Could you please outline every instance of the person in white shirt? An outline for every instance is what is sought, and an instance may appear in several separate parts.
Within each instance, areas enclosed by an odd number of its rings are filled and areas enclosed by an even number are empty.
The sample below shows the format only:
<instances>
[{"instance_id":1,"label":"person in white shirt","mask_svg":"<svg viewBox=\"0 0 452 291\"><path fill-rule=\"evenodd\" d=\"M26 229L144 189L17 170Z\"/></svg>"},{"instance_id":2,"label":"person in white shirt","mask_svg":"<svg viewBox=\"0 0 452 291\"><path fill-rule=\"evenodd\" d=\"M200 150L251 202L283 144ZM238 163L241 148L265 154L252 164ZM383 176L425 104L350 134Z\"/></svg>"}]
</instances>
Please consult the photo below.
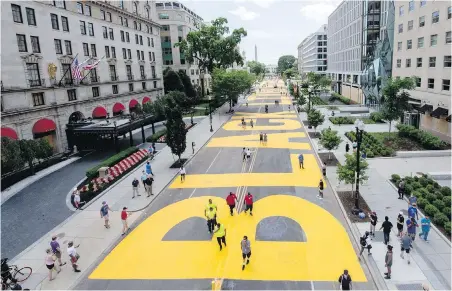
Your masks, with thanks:
<instances>
[{"instance_id":1,"label":"person in white shirt","mask_svg":"<svg viewBox=\"0 0 452 291\"><path fill-rule=\"evenodd\" d=\"M71 240L68 244L67 252L70 257L70 258L74 272L81 272L78 268L77 262L80 257L75 249L79 247L79 245L75 247L72 241Z\"/></svg>"},{"instance_id":2,"label":"person in white shirt","mask_svg":"<svg viewBox=\"0 0 452 291\"><path fill-rule=\"evenodd\" d=\"M249 148L246 150L246 154L247 160L249 160L251 156L251 152Z\"/></svg>"},{"instance_id":3,"label":"person in white shirt","mask_svg":"<svg viewBox=\"0 0 452 291\"><path fill-rule=\"evenodd\" d=\"M186 171L184 167L182 165L179 172L181 177L181 182L183 183L185 180Z\"/></svg>"}]
</instances>

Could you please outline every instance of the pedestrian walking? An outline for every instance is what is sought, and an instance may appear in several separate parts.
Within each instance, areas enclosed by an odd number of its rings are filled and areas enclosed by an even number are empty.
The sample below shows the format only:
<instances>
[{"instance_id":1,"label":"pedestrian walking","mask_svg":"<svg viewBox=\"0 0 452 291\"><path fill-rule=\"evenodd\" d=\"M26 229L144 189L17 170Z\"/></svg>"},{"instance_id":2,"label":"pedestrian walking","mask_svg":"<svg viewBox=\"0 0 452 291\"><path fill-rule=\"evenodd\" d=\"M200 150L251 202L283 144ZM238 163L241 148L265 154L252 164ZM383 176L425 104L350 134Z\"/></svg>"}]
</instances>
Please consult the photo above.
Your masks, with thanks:
<instances>
[{"instance_id":1,"label":"pedestrian walking","mask_svg":"<svg viewBox=\"0 0 452 291\"><path fill-rule=\"evenodd\" d=\"M229 206L230 210L230 215L233 216L233 211L235 207L235 205L237 201L237 197L235 193L231 192L230 192L226 199L227 205Z\"/></svg>"},{"instance_id":2,"label":"pedestrian walking","mask_svg":"<svg viewBox=\"0 0 452 291\"><path fill-rule=\"evenodd\" d=\"M216 222L216 210L212 207L209 208L209 209L205 211L205 214L207 221L208 232L211 233L213 232Z\"/></svg>"},{"instance_id":3,"label":"pedestrian walking","mask_svg":"<svg viewBox=\"0 0 452 291\"><path fill-rule=\"evenodd\" d=\"M147 178L148 174L145 174L147 173L143 170L142 172L141 179L143 186L146 187L145 182L145 181Z\"/></svg>"},{"instance_id":4,"label":"pedestrian walking","mask_svg":"<svg viewBox=\"0 0 452 291\"><path fill-rule=\"evenodd\" d=\"M410 237L411 237L412 241L414 241L416 236L416 227L418 227L418 225L416 221L413 217L408 217L406 222L407 226L407 230Z\"/></svg>"},{"instance_id":5,"label":"pedestrian walking","mask_svg":"<svg viewBox=\"0 0 452 291\"><path fill-rule=\"evenodd\" d=\"M194 156L195 150L195 142L192 142L192 153Z\"/></svg>"},{"instance_id":6,"label":"pedestrian walking","mask_svg":"<svg viewBox=\"0 0 452 291\"><path fill-rule=\"evenodd\" d=\"M319 189L319 194L316 196L320 199L323 199L323 193L324 187L324 183L322 179L320 179L319 186L318 185Z\"/></svg>"},{"instance_id":7,"label":"pedestrian walking","mask_svg":"<svg viewBox=\"0 0 452 291\"><path fill-rule=\"evenodd\" d=\"M397 218L397 222L398 236L400 238L402 238L403 235L404 221L403 213L401 212L400 211Z\"/></svg>"},{"instance_id":8,"label":"pedestrian walking","mask_svg":"<svg viewBox=\"0 0 452 291\"><path fill-rule=\"evenodd\" d=\"M141 196L138 189L140 186L139 187L139 182L137 178L135 177L133 181L132 180L132 185L133 195L132 199L135 198L135 194L137 194L137 196Z\"/></svg>"},{"instance_id":9,"label":"pedestrian walking","mask_svg":"<svg viewBox=\"0 0 452 291\"><path fill-rule=\"evenodd\" d=\"M224 224L217 222L216 225L217 228L215 229L214 234L220 247L220 252L222 249L222 244L223 242L225 248L226 246L226 229L224 225Z\"/></svg>"},{"instance_id":10,"label":"pedestrian walking","mask_svg":"<svg viewBox=\"0 0 452 291\"><path fill-rule=\"evenodd\" d=\"M148 156L151 161L154 157L154 154L155 150L153 146L151 145L148 149Z\"/></svg>"},{"instance_id":11,"label":"pedestrian walking","mask_svg":"<svg viewBox=\"0 0 452 291\"><path fill-rule=\"evenodd\" d=\"M51 241L50 244L51 249L54 255L58 261L60 266L66 265L66 262L63 263L61 259L62 253L60 246L57 240L57 236L53 236Z\"/></svg>"},{"instance_id":12,"label":"pedestrian walking","mask_svg":"<svg viewBox=\"0 0 452 291\"><path fill-rule=\"evenodd\" d=\"M408 209L408 216L414 219L419 220L417 206L415 202L414 204L409 206Z\"/></svg>"},{"instance_id":13,"label":"pedestrian walking","mask_svg":"<svg viewBox=\"0 0 452 291\"><path fill-rule=\"evenodd\" d=\"M346 153L348 153L350 149L349 143L346 143L345 149Z\"/></svg>"},{"instance_id":14,"label":"pedestrian walking","mask_svg":"<svg viewBox=\"0 0 452 291\"><path fill-rule=\"evenodd\" d=\"M261 145L263 142L263 134L261 131L259 135L260 143Z\"/></svg>"},{"instance_id":15,"label":"pedestrian walking","mask_svg":"<svg viewBox=\"0 0 452 291\"><path fill-rule=\"evenodd\" d=\"M288 110L290 113L291 109L291 106L289 104L288 106Z\"/></svg>"},{"instance_id":16,"label":"pedestrian walking","mask_svg":"<svg viewBox=\"0 0 452 291\"><path fill-rule=\"evenodd\" d=\"M348 270L345 269L343 274L340 276L338 280L341 285L341 290L351 290L352 288L352 280L350 275L349 274Z\"/></svg>"},{"instance_id":17,"label":"pedestrian walking","mask_svg":"<svg viewBox=\"0 0 452 291\"><path fill-rule=\"evenodd\" d=\"M213 203L212 199L210 199L209 198L208 203L205 207L205 212L211 208L212 207L215 211L216 212L218 210L216 204Z\"/></svg>"},{"instance_id":18,"label":"pedestrian walking","mask_svg":"<svg viewBox=\"0 0 452 291\"><path fill-rule=\"evenodd\" d=\"M353 150L355 152L357 148L357 144L355 140L352 144Z\"/></svg>"},{"instance_id":19,"label":"pedestrian walking","mask_svg":"<svg viewBox=\"0 0 452 291\"><path fill-rule=\"evenodd\" d=\"M51 247L50 249L49 247L46 251L45 263L47 268L49 271L49 281L55 280L53 276L52 278L53 272L54 271L58 273L56 274L60 273L61 269L62 268L57 268L55 265L56 257L52 251Z\"/></svg>"},{"instance_id":20,"label":"pedestrian walking","mask_svg":"<svg viewBox=\"0 0 452 291\"><path fill-rule=\"evenodd\" d=\"M242 270L244 270L246 265L249 264L251 255L251 250L250 241L249 241L247 236L244 236L242 241L241 242L242 257L243 259Z\"/></svg>"},{"instance_id":21,"label":"pedestrian walking","mask_svg":"<svg viewBox=\"0 0 452 291\"><path fill-rule=\"evenodd\" d=\"M405 188L405 181L403 179L399 182L398 187L398 192L399 196L398 199L403 199L404 192Z\"/></svg>"},{"instance_id":22,"label":"pedestrian walking","mask_svg":"<svg viewBox=\"0 0 452 291\"><path fill-rule=\"evenodd\" d=\"M246 160L246 150L244 147L242 150L242 154L243 158L242 162L245 162Z\"/></svg>"},{"instance_id":23,"label":"pedestrian walking","mask_svg":"<svg viewBox=\"0 0 452 291\"><path fill-rule=\"evenodd\" d=\"M254 127L254 123L252 119L250 119L250 125L252 129Z\"/></svg>"},{"instance_id":24,"label":"pedestrian walking","mask_svg":"<svg viewBox=\"0 0 452 291\"><path fill-rule=\"evenodd\" d=\"M110 228L109 221L109 211L112 211L106 201L103 201L102 204L100 211L100 214L101 218L104 218L104 225L107 229Z\"/></svg>"},{"instance_id":25,"label":"pedestrian walking","mask_svg":"<svg viewBox=\"0 0 452 291\"><path fill-rule=\"evenodd\" d=\"M249 209L250 212L251 217L252 216L253 206L253 197L251 193L249 191L247 195L246 195L244 200L245 204L245 215Z\"/></svg>"},{"instance_id":26,"label":"pedestrian walking","mask_svg":"<svg viewBox=\"0 0 452 291\"><path fill-rule=\"evenodd\" d=\"M147 195L147 197L151 197L149 196L153 195L152 190L152 185L154 180L152 176L153 175L148 175L145 181L145 188Z\"/></svg>"},{"instance_id":27,"label":"pedestrian walking","mask_svg":"<svg viewBox=\"0 0 452 291\"><path fill-rule=\"evenodd\" d=\"M324 164L322 164L322 174L325 179L326 177L326 165Z\"/></svg>"},{"instance_id":28,"label":"pedestrian walking","mask_svg":"<svg viewBox=\"0 0 452 291\"><path fill-rule=\"evenodd\" d=\"M413 195L413 194L412 192L409 198L409 204L412 205L416 205L417 203L417 197Z\"/></svg>"},{"instance_id":29,"label":"pedestrian walking","mask_svg":"<svg viewBox=\"0 0 452 291\"><path fill-rule=\"evenodd\" d=\"M403 260L404 258L404 253L406 253L407 257L407 261L409 265L410 263L410 252L412 240L406 231L403 236L401 238L401 252L400 256Z\"/></svg>"},{"instance_id":30,"label":"pedestrian walking","mask_svg":"<svg viewBox=\"0 0 452 291\"><path fill-rule=\"evenodd\" d=\"M359 256L361 256L364 250L367 249L368 251L368 255L371 255L371 253L370 251L372 247L371 243L370 234L367 230L364 235L361 237L360 238L360 242L361 248Z\"/></svg>"},{"instance_id":31,"label":"pedestrian walking","mask_svg":"<svg viewBox=\"0 0 452 291\"><path fill-rule=\"evenodd\" d=\"M249 148L246 150L246 156L247 160L249 160L251 156L251 152Z\"/></svg>"},{"instance_id":32,"label":"pedestrian walking","mask_svg":"<svg viewBox=\"0 0 452 291\"><path fill-rule=\"evenodd\" d=\"M263 136L263 141L264 145L267 145L267 135L265 132Z\"/></svg>"},{"instance_id":33,"label":"pedestrian walking","mask_svg":"<svg viewBox=\"0 0 452 291\"><path fill-rule=\"evenodd\" d=\"M180 168L179 172L180 174L182 184L184 182L185 182L186 175L186 171L184 166L183 165Z\"/></svg>"},{"instance_id":34,"label":"pedestrian walking","mask_svg":"<svg viewBox=\"0 0 452 291\"><path fill-rule=\"evenodd\" d=\"M373 213L368 213L368 215L370 219L370 235L374 237L375 237L375 229L378 219L376 212L371 212Z\"/></svg>"},{"instance_id":35,"label":"pedestrian walking","mask_svg":"<svg viewBox=\"0 0 452 291\"><path fill-rule=\"evenodd\" d=\"M146 164L145 169L147 174L150 174L154 176L154 174L153 174L150 162L148 161Z\"/></svg>"},{"instance_id":36,"label":"pedestrian walking","mask_svg":"<svg viewBox=\"0 0 452 291\"><path fill-rule=\"evenodd\" d=\"M393 254L392 249L394 248L390 245L387 246L387 251L385 257L385 267L387 268L387 272L383 274L387 275L385 277L385 279L391 279L391 269L393 261Z\"/></svg>"},{"instance_id":37,"label":"pedestrian walking","mask_svg":"<svg viewBox=\"0 0 452 291\"><path fill-rule=\"evenodd\" d=\"M390 233L393 226L393 225L389 220L388 216L385 216L385 221L383 222L381 227L380 230L383 229L384 239L384 243L387 245L390 239Z\"/></svg>"},{"instance_id":38,"label":"pedestrian walking","mask_svg":"<svg viewBox=\"0 0 452 291\"><path fill-rule=\"evenodd\" d=\"M421 219L421 233L419 233L419 237L421 237L423 236L424 241L428 242L427 241L428 236L431 226L431 221L428 215L425 216L425 217Z\"/></svg>"},{"instance_id":39,"label":"pedestrian walking","mask_svg":"<svg viewBox=\"0 0 452 291\"><path fill-rule=\"evenodd\" d=\"M74 246L73 240L72 242L71 240L68 244L67 252L70 258L71 262L74 272L81 272L78 268L78 267L77 263L80 257L76 249L77 248L81 245Z\"/></svg>"},{"instance_id":40,"label":"pedestrian walking","mask_svg":"<svg viewBox=\"0 0 452 291\"><path fill-rule=\"evenodd\" d=\"M124 234L131 229L130 228L128 225L128 220L127 222L128 217L133 213L127 211L128 208L127 207L123 207L123 209L121 213L121 219L123 226L122 231L122 235L126 235Z\"/></svg>"},{"instance_id":41,"label":"pedestrian walking","mask_svg":"<svg viewBox=\"0 0 452 291\"><path fill-rule=\"evenodd\" d=\"M298 157L299 163L299 165L300 169L304 169L304 157L302 153L300 153Z\"/></svg>"}]
</instances>

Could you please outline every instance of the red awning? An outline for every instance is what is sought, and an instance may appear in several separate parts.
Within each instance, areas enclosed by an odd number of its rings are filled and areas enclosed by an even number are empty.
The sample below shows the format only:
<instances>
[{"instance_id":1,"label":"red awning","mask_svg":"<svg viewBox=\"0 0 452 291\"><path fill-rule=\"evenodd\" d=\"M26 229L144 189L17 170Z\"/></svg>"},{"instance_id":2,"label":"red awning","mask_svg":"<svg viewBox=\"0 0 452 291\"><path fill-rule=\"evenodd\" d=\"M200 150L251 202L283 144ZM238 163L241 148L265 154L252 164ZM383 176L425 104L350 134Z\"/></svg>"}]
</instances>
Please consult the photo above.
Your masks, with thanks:
<instances>
[{"instance_id":1,"label":"red awning","mask_svg":"<svg viewBox=\"0 0 452 291\"><path fill-rule=\"evenodd\" d=\"M11 128L7 127L1 127L0 132L0 136L3 137L7 137L16 140L18 139L18 136L15 130Z\"/></svg>"},{"instance_id":2,"label":"red awning","mask_svg":"<svg viewBox=\"0 0 452 291\"><path fill-rule=\"evenodd\" d=\"M92 115L92 117L95 118L105 118L107 115L107 111L104 107L100 106L98 106L93 110Z\"/></svg>"},{"instance_id":3,"label":"red awning","mask_svg":"<svg viewBox=\"0 0 452 291\"><path fill-rule=\"evenodd\" d=\"M143 105L149 102L152 102L150 97L146 96L145 96L142 101L142 103Z\"/></svg>"},{"instance_id":4,"label":"red awning","mask_svg":"<svg viewBox=\"0 0 452 291\"><path fill-rule=\"evenodd\" d=\"M139 104L137 100L133 99L129 102L129 108L133 108L138 104Z\"/></svg>"},{"instance_id":5,"label":"red awning","mask_svg":"<svg viewBox=\"0 0 452 291\"><path fill-rule=\"evenodd\" d=\"M45 118L38 120L34 125L32 129L32 133L34 134L38 134L43 133L54 131L56 130L56 124L52 120Z\"/></svg>"},{"instance_id":6,"label":"red awning","mask_svg":"<svg viewBox=\"0 0 452 291\"><path fill-rule=\"evenodd\" d=\"M122 111L125 111L125 106L121 103L115 103L113 107L113 113L118 113Z\"/></svg>"}]
</instances>

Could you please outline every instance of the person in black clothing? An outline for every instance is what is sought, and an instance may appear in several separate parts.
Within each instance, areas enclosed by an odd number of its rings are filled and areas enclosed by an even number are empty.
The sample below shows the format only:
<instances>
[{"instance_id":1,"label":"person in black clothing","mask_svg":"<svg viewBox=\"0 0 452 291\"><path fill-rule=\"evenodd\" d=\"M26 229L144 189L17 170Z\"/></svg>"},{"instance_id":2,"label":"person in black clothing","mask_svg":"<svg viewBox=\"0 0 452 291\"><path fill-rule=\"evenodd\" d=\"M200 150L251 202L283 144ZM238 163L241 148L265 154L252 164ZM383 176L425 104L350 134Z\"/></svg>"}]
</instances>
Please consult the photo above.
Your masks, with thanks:
<instances>
[{"instance_id":1,"label":"person in black clothing","mask_svg":"<svg viewBox=\"0 0 452 291\"><path fill-rule=\"evenodd\" d=\"M351 290L352 286L352 281L351 277L348 272L348 270L344 270L344 273L340 276L338 280L341 285L341 289L344 290Z\"/></svg>"},{"instance_id":2,"label":"person in black clothing","mask_svg":"<svg viewBox=\"0 0 452 291\"><path fill-rule=\"evenodd\" d=\"M389 241L390 233L393 226L393 225L389 220L388 216L385 216L385 221L383 222L381 227L380 230L383 229L384 238L384 242L386 245Z\"/></svg>"},{"instance_id":3,"label":"person in black clothing","mask_svg":"<svg viewBox=\"0 0 452 291\"><path fill-rule=\"evenodd\" d=\"M147 192L147 197L151 197L149 196L153 195L152 190L152 185L154 180L152 176L153 175L148 175L146 179L144 180L146 192Z\"/></svg>"},{"instance_id":4,"label":"person in black clothing","mask_svg":"<svg viewBox=\"0 0 452 291\"><path fill-rule=\"evenodd\" d=\"M399 212L397 219L397 223L398 235L401 239L403 235L404 221L403 213L401 212Z\"/></svg>"},{"instance_id":5,"label":"person in black clothing","mask_svg":"<svg viewBox=\"0 0 452 291\"><path fill-rule=\"evenodd\" d=\"M346 153L348 153L350 149L349 143L347 143L345 147Z\"/></svg>"},{"instance_id":6,"label":"person in black clothing","mask_svg":"<svg viewBox=\"0 0 452 291\"><path fill-rule=\"evenodd\" d=\"M22 290L22 286L17 283L17 279L13 278L12 277L11 282L9 285L10 290Z\"/></svg>"},{"instance_id":7,"label":"person in black clothing","mask_svg":"<svg viewBox=\"0 0 452 291\"><path fill-rule=\"evenodd\" d=\"M376 212L371 212L373 213L369 213L370 221L371 219L370 224L371 224L370 227L370 233L374 238L375 236L375 229L378 219Z\"/></svg>"},{"instance_id":8,"label":"person in black clothing","mask_svg":"<svg viewBox=\"0 0 452 291\"><path fill-rule=\"evenodd\" d=\"M319 186L319 195L317 196L319 199L323 199L323 197L324 183L322 179L320 179Z\"/></svg>"}]
</instances>

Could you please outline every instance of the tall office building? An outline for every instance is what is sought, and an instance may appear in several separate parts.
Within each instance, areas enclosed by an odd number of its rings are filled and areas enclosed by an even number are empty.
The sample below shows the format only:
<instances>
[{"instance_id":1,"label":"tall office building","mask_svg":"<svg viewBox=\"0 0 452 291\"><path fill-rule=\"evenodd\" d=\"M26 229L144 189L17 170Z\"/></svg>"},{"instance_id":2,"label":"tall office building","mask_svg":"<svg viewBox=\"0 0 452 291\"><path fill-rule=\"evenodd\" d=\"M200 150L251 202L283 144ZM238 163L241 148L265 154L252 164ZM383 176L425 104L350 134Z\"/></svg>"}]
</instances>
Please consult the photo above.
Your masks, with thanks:
<instances>
[{"instance_id":1,"label":"tall office building","mask_svg":"<svg viewBox=\"0 0 452 291\"><path fill-rule=\"evenodd\" d=\"M156 22L155 3L151 1L58 1L1 1L2 32L1 57L2 66L1 99L1 108L2 134L17 139L29 139L46 138L54 147L56 151L62 151L68 146L65 132L66 124L86 118L101 118L133 110L137 105L149 102L163 92L161 47L160 42L160 25ZM79 63L94 64L104 56L98 67L90 71L82 81L72 76L71 65L76 56Z\"/></svg>"},{"instance_id":2,"label":"tall office building","mask_svg":"<svg viewBox=\"0 0 452 291\"><path fill-rule=\"evenodd\" d=\"M395 1L395 19L396 31L394 37L395 47L393 57L393 77L416 77L416 89L409 91L413 101L419 105L419 111L423 113L420 117L420 128L426 130L443 139L450 142L451 136L451 89L451 46L452 42L451 27L452 10L450 1Z\"/></svg>"},{"instance_id":3,"label":"tall office building","mask_svg":"<svg viewBox=\"0 0 452 291\"><path fill-rule=\"evenodd\" d=\"M328 25L324 24L314 33L311 34L302 41L298 47L298 70L302 78L309 72L313 72L323 74L327 71L327 26Z\"/></svg>"},{"instance_id":4,"label":"tall office building","mask_svg":"<svg viewBox=\"0 0 452 291\"><path fill-rule=\"evenodd\" d=\"M161 36L162 55L164 68L170 67L175 71L184 70L191 80L193 84L201 86L201 82L202 76L196 59L193 64L189 64L184 55L178 47L174 47L175 44L185 39L189 32L197 30L198 28L204 21L203 19L183 4L178 2L156 2L156 7L158 18L158 22L162 25ZM210 76L206 73L204 77L204 84L205 88L208 88L210 83Z\"/></svg>"}]
</instances>

